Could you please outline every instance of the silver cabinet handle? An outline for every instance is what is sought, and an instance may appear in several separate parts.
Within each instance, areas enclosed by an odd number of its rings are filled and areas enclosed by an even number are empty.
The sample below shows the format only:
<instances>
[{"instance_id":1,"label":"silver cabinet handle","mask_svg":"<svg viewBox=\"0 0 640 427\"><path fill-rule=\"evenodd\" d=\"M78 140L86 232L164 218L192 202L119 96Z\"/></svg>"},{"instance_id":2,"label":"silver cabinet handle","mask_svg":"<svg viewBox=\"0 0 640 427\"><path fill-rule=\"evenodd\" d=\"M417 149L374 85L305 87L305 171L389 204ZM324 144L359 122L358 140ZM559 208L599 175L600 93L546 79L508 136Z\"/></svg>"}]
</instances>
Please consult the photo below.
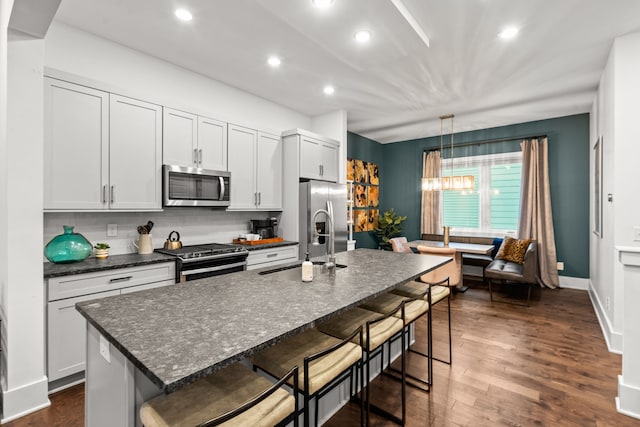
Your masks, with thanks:
<instances>
[{"instance_id":1,"label":"silver cabinet handle","mask_svg":"<svg viewBox=\"0 0 640 427\"><path fill-rule=\"evenodd\" d=\"M126 281L130 280L133 276L124 276L126 277L113 278L109 280L110 283L114 283L119 282Z\"/></svg>"},{"instance_id":2,"label":"silver cabinet handle","mask_svg":"<svg viewBox=\"0 0 640 427\"><path fill-rule=\"evenodd\" d=\"M271 253L273 254L269 254L268 253L267 258L271 258L279 256L278 255L278 253Z\"/></svg>"},{"instance_id":3,"label":"silver cabinet handle","mask_svg":"<svg viewBox=\"0 0 640 427\"><path fill-rule=\"evenodd\" d=\"M256 205L257 205L257 194L258 193L254 192L253 199L253 204Z\"/></svg>"},{"instance_id":4,"label":"silver cabinet handle","mask_svg":"<svg viewBox=\"0 0 640 427\"><path fill-rule=\"evenodd\" d=\"M112 185L110 189L110 203L113 204L115 199L115 185Z\"/></svg>"},{"instance_id":5,"label":"silver cabinet handle","mask_svg":"<svg viewBox=\"0 0 640 427\"><path fill-rule=\"evenodd\" d=\"M199 149L198 152L198 161L201 167L202 165L202 149Z\"/></svg>"},{"instance_id":6,"label":"silver cabinet handle","mask_svg":"<svg viewBox=\"0 0 640 427\"><path fill-rule=\"evenodd\" d=\"M107 185L103 185L102 192L102 203L105 204L107 203L107 195L106 197L107 189Z\"/></svg>"},{"instance_id":7,"label":"silver cabinet handle","mask_svg":"<svg viewBox=\"0 0 640 427\"><path fill-rule=\"evenodd\" d=\"M220 192L219 200L224 200L226 189L224 178L225 177L220 176L219 178Z\"/></svg>"},{"instance_id":8,"label":"silver cabinet handle","mask_svg":"<svg viewBox=\"0 0 640 427\"><path fill-rule=\"evenodd\" d=\"M197 149L193 149L193 154L192 158L193 162L197 167L198 164L198 151Z\"/></svg>"},{"instance_id":9,"label":"silver cabinet handle","mask_svg":"<svg viewBox=\"0 0 640 427\"><path fill-rule=\"evenodd\" d=\"M260 205L261 203L261 192L258 192L258 203L256 204Z\"/></svg>"}]
</instances>

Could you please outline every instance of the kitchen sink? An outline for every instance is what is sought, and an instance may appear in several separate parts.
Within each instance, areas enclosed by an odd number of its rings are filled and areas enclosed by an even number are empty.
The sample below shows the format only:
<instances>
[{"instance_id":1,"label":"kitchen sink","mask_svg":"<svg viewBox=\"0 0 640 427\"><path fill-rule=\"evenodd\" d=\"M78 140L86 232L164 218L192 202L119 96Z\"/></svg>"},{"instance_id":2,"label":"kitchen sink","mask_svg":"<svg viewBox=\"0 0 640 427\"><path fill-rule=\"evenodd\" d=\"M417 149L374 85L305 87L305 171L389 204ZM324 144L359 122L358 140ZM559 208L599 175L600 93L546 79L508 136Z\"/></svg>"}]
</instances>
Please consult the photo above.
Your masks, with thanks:
<instances>
[{"instance_id":1,"label":"kitchen sink","mask_svg":"<svg viewBox=\"0 0 640 427\"><path fill-rule=\"evenodd\" d=\"M293 280L301 280L301 264L294 264L271 269L259 272L258 275L267 275L276 274L280 277ZM323 267L324 261L313 261L314 269L314 278L319 276L328 274L328 270L324 270ZM341 264L336 264L336 270L342 269L347 267L347 265Z\"/></svg>"}]
</instances>

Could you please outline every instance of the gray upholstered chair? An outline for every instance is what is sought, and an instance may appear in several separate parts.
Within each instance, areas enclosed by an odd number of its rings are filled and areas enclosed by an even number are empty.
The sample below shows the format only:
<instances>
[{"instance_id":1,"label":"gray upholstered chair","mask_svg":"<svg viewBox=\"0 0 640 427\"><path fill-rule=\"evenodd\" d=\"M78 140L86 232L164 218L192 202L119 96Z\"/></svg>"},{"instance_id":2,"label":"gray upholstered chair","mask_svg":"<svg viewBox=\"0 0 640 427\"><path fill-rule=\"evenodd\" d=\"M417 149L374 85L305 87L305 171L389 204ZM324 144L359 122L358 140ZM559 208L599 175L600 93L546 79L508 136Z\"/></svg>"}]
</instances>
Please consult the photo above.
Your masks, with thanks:
<instances>
[{"instance_id":1,"label":"gray upholstered chair","mask_svg":"<svg viewBox=\"0 0 640 427\"><path fill-rule=\"evenodd\" d=\"M501 280L502 283L513 282L528 284L528 288L527 301L526 305L529 306L532 284L537 283L538 271L538 249L537 241L532 240L526 250L524 257L524 261L521 265L515 262L497 259L490 263L485 269L485 277L489 283L490 299L493 303L492 284L495 279Z\"/></svg>"}]
</instances>

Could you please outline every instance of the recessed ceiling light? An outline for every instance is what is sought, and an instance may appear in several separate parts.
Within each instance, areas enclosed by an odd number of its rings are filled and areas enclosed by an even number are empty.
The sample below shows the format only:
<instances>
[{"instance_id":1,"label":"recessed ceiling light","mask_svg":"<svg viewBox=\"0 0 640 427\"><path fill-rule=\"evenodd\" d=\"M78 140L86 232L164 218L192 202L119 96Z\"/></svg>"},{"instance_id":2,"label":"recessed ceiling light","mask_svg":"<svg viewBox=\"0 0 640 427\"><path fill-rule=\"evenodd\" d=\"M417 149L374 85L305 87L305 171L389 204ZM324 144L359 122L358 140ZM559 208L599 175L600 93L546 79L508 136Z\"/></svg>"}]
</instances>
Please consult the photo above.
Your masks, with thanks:
<instances>
[{"instance_id":1,"label":"recessed ceiling light","mask_svg":"<svg viewBox=\"0 0 640 427\"><path fill-rule=\"evenodd\" d=\"M518 34L519 30L518 28L514 27L508 27L503 30L499 33L499 37L503 39L509 39L513 38Z\"/></svg>"},{"instance_id":2,"label":"recessed ceiling light","mask_svg":"<svg viewBox=\"0 0 640 427\"><path fill-rule=\"evenodd\" d=\"M176 9L174 13L176 17L183 21L191 21L193 18L192 14L187 10L185 9L179 8L181 9Z\"/></svg>"},{"instance_id":3,"label":"recessed ceiling light","mask_svg":"<svg viewBox=\"0 0 640 427\"><path fill-rule=\"evenodd\" d=\"M355 40L360 43L364 43L370 40L371 36L370 32L366 30L360 30L362 31L357 31L354 35Z\"/></svg>"},{"instance_id":4,"label":"recessed ceiling light","mask_svg":"<svg viewBox=\"0 0 640 427\"><path fill-rule=\"evenodd\" d=\"M312 4L316 7L321 8L326 8L332 5L333 1L334 0L312 0Z\"/></svg>"},{"instance_id":5,"label":"recessed ceiling light","mask_svg":"<svg viewBox=\"0 0 640 427\"><path fill-rule=\"evenodd\" d=\"M323 92L327 95L333 95L335 91L334 87L330 85L328 85L324 87Z\"/></svg>"},{"instance_id":6,"label":"recessed ceiling light","mask_svg":"<svg viewBox=\"0 0 640 427\"><path fill-rule=\"evenodd\" d=\"M269 57L267 63L272 67L277 67L281 65L281 61L278 57L274 56L270 56L272 57Z\"/></svg>"}]
</instances>

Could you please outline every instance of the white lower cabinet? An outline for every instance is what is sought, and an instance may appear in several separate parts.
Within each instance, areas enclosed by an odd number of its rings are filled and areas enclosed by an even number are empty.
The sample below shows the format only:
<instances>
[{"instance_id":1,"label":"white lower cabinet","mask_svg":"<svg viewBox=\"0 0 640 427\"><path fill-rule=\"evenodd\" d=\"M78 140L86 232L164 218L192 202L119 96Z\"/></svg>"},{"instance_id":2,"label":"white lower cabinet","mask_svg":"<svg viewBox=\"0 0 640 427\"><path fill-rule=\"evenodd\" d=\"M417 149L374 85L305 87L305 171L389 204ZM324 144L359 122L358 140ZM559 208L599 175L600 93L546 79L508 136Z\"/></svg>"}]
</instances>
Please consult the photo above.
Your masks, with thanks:
<instances>
[{"instance_id":1,"label":"white lower cabinet","mask_svg":"<svg viewBox=\"0 0 640 427\"><path fill-rule=\"evenodd\" d=\"M117 295L121 294L119 290L114 290L95 294L49 302L47 315L48 327L48 381L54 381L84 370L85 366L86 334L86 321L75 308L75 304L89 300Z\"/></svg>"},{"instance_id":2,"label":"white lower cabinet","mask_svg":"<svg viewBox=\"0 0 640 427\"><path fill-rule=\"evenodd\" d=\"M56 381L85 370L86 356L86 321L74 306L81 302L175 284L175 262L167 262L112 270L51 278L45 281L48 296L47 313L47 369L49 382Z\"/></svg>"},{"instance_id":3,"label":"white lower cabinet","mask_svg":"<svg viewBox=\"0 0 640 427\"><path fill-rule=\"evenodd\" d=\"M268 267L295 262L298 260L299 245L294 245L288 246L256 250L249 251L249 255L247 259L247 270L251 270Z\"/></svg>"}]
</instances>

